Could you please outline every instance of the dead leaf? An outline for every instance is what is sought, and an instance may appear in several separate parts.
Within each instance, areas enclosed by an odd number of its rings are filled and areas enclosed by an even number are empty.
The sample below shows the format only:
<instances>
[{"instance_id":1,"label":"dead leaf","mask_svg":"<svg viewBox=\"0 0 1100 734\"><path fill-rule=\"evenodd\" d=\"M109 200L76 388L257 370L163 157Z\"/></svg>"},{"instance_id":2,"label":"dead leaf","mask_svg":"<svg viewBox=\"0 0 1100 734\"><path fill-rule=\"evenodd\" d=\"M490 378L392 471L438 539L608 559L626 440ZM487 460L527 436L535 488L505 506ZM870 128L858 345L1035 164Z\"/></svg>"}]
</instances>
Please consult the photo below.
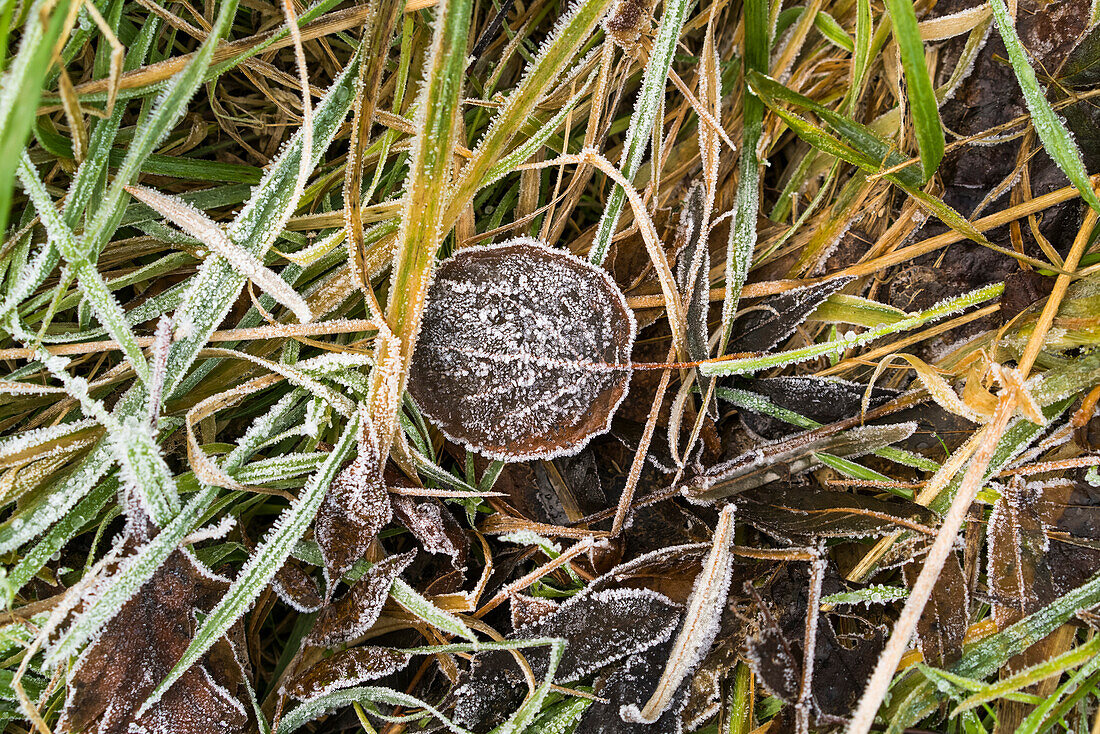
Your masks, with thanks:
<instances>
[{"instance_id":1,"label":"dead leaf","mask_svg":"<svg viewBox=\"0 0 1100 734\"><path fill-rule=\"evenodd\" d=\"M608 589L592 592L586 589L563 604L557 611L521 629L511 637L517 639L555 637L565 639L566 645L555 679L562 682L579 679L619 660L669 640L680 622L680 607L662 595L648 590ZM489 651L475 654L470 668L455 691L454 719L458 724L480 731L499 724L521 703L527 691L526 678L508 651ZM523 653L537 679L541 679L548 669L549 653L546 647L524 648Z\"/></svg>"},{"instance_id":2,"label":"dead leaf","mask_svg":"<svg viewBox=\"0 0 1100 734\"><path fill-rule=\"evenodd\" d=\"M431 289L410 371L409 390L423 412L451 439L494 459L523 460L576 453L595 435L607 431L612 415L627 392L630 376L629 361L635 330L633 317L620 290L606 272L574 256L528 238L519 238L494 246L465 248L441 264Z\"/></svg>"},{"instance_id":3,"label":"dead leaf","mask_svg":"<svg viewBox=\"0 0 1100 734\"><path fill-rule=\"evenodd\" d=\"M787 291L747 305L742 314L733 321L731 337L727 352L767 352L784 340L831 295L837 292L854 280L854 276L843 276L808 286Z\"/></svg>"},{"instance_id":4,"label":"dead leaf","mask_svg":"<svg viewBox=\"0 0 1100 734\"><path fill-rule=\"evenodd\" d=\"M271 582L270 586L284 603L299 612L308 613L317 611L324 605L324 601L319 594L314 580L302 570L300 566L292 561L288 561L276 573Z\"/></svg>"},{"instance_id":5,"label":"dead leaf","mask_svg":"<svg viewBox=\"0 0 1100 734\"><path fill-rule=\"evenodd\" d=\"M412 562L416 554L415 550L399 555L391 556L373 565L351 588L344 596L322 609L307 640L308 644L318 646L332 646L353 640L366 633L375 623L380 615L393 582Z\"/></svg>"},{"instance_id":6,"label":"dead leaf","mask_svg":"<svg viewBox=\"0 0 1100 734\"><path fill-rule=\"evenodd\" d=\"M392 517L390 498L384 483L382 457L371 421L365 414L360 416L361 426L357 458L339 473L330 485L315 520L315 535L323 556L329 596L342 575L363 557L370 545Z\"/></svg>"},{"instance_id":7,"label":"dead leaf","mask_svg":"<svg viewBox=\"0 0 1100 734\"><path fill-rule=\"evenodd\" d=\"M317 663L296 678L286 692L302 701L308 701L340 689L350 687L366 681L382 678L404 668L412 658L409 654L383 647L364 646L347 649Z\"/></svg>"},{"instance_id":8,"label":"dead leaf","mask_svg":"<svg viewBox=\"0 0 1100 734\"><path fill-rule=\"evenodd\" d=\"M957 556L953 554L948 556L928 602L921 615L917 628L917 643L926 663L935 667L947 669L961 658L964 640L969 623L969 597L966 580ZM911 586L921 568L920 563L910 563L904 569L906 582Z\"/></svg>"},{"instance_id":9,"label":"dead leaf","mask_svg":"<svg viewBox=\"0 0 1100 734\"><path fill-rule=\"evenodd\" d=\"M59 733L130 734L149 731L159 734L205 734L213 730L220 732L247 732L254 724L245 681L244 647L223 636L169 688L157 704L135 721L134 716L143 703L179 660L197 628L196 612L208 612L220 601L230 583L204 569L187 551L175 550L107 625L94 643L83 652L69 676L66 701L56 729Z\"/></svg>"}]
</instances>

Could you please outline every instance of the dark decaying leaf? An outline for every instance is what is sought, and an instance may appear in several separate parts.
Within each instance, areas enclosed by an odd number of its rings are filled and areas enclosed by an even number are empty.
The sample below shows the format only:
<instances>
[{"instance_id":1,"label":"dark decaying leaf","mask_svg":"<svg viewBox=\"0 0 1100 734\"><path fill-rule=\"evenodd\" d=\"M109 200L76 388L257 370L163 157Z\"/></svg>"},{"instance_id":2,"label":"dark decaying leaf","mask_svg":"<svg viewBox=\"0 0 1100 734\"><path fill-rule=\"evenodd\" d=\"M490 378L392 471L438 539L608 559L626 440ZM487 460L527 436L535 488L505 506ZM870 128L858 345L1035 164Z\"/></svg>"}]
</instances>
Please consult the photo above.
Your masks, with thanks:
<instances>
[{"instance_id":1,"label":"dark decaying leaf","mask_svg":"<svg viewBox=\"0 0 1100 734\"><path fill-rule=\"evenodd\" d=\"M314 612L320 609L324 604L313 579L303 571L299 565L292 561L287 561L276 573L271 582L271 587L283 602L297 611L305 613Z\"/></svg>"},{"instance_id":2,"label":"dark decaying leaf","mask_svg":"<svg viewBox=\"0 0 1100 734\"><path fill-rule=\"evenodd\" d=\"M988 522L988 574L993 615L999 627L1003 628L1040 609L1086 581L1100 570L1100 549L1087 545L1100 538L1100 525L1095 524L1095 505L1100 504L1094 488L1064 480L1045 482L1026 482L1015 479L1003 488ZM1002 672L1007 675L1043 662L1065 651L1071 633L1060 628L1010 660ZM1031 707L1003 700L998 706L998 717L1013 731ZM1055 678L1024 689L1030 693L1042 696L1052 694Z\"/></svg>"},{"instance_id":3,"label":"dark decaying leaf","mask_svg":"<svg viewBox=\"0 0 1100 734\"><path fill-rule=\"evenodd\" d=\"M347 649L317 663L295 679L286 692L302 701L308 701L336 690L353 686L366 681L378 679L403 669L412 658L409 654L387 648L372 646L365 646Z\"/></svg>"},{"instance_id":4,"label":"dark decaying leaf","mask_svg":"<svg viewBox=\"0 0 1100 734\"><path fill-rule=\"evenodd\" d=\"M987 537L990 589L993 599L993 610L999 626L1010 623L1044 606L1087 581L1100 569L1100 491L1086 484L1061 480L1051 482L1013 483L1003 488L989 520Z\"/></svg>"},{"instance_id":5,"label":"dark decaying leaf","mask_svg":"<svg viewBox=\"0 0 1100 734\"><path fill-rule=\"evenodd\" d=\"M608 703L595 702L590 705L576 731L583 734L679 734L683 730L681 714L686 701L689 682L685 681L677 691L673 703L653 724L631 723L624 721L621 715L622 707L633 705L638 708L644 706L661 677L666 661L671 649L671 641L630 656L596 682L595 695L608 699Z\"/></svg>"},{"instance_id":6,"label":"dark decaying leaf","mask_svg":"<svg viewBox=\"0 0 1100 734\"><path fill-rule=\"evenodd\" d=\"M421 329L410 369L409 390L423 412L451 439L494 459L521 460L579 452L591 437L608 429L612 415L627 392L635 322L624 297L608 273L563 251L554 250L530 238L519 238L497 245L464 249L441 264L429 292Z\"/></svg>"},{"instance_id":7,"label":"dark decaying leaf","mask_svg":"<svg viewBox=\"0 0 1100 734\"><path fill-rule=\"evenodd\" d=\"M1082 36L1080 40L1067 56L1058 79L1060 84L1070 87L1089 87L1100 83L1100 26L1095 26L1089 32Z\"/></svg>"},{"instance_id":8,"label":"dark decaying leaf","mask_svg":"<svg viewBox=\"0 0 1100 734\"><path fill-rule=\"evenodd\" d=\"M733 322L728 352L767 352L784 340L831 295L837 292L854 280L854 276L844 276L767 297L755 303L748 304L742 309L746 311Z\"/></svg>"},{"instance_id":9,"label":"dark decaying leaf","mask_svg":"<svg viewBox=\"0 0 1100 734\"><path fill-rule=\"evenodd\" d=\"M248 701L243 640L219 639L202 658L182 675L152 708L135 721L134 716L159 682L166 677L190 643L197 626L196 612L209 612L221 599L230 584L201 567L186 551L176 550L107 624L96 641L83 652L69 676L66 702L55 731L103 734L202 734L206 732L244 732L254 727L252 709ZM243 638L239 626L230 633Z\"/></svg>"},{"instance_id":10,"label":"dark decaying leaf","mask_svg":"<svg viewBox=\"0 0 1100 734\"><path fill-rule=\"evenodd\" d=\"M959 660L962 654L962 646L969 623L969 597L965 575L957 557L953 554L948 556L934 587L930 598L921 615L917 629L917 643L926 663L938 668L947 668ZM921 563L912 563L905 566L904 573L907 584L912 585L921 569Z\"/></svg>"},{"instance_id":11,"label":"dark decaying leaf","mask_svg":"<svg viewBox=\"0 0 1100 734\"><path fill-rule=\"evenodd\" d=\"M626 657L668 641L679 624L681 608L662 595L648 590L624 589L606 589L593 592L585 590L562 605L557 611L515 633L513 639L555 637L565 639L566 646L555 679L562 682L576 680ZM455 702L454 717L458 724L480 731L485 731L500 723L521 703L528 690L522 670L508 651L487 651L474 656L470 668L454 691ZM541 680L548 668L549 653L546 647L524 648L523 653L536 677Z\"/></svg>"},{"instance_id":12,"label":"dark decaying leaf","mask_svg":"<svg viewBox=\"0 0 1100 734\"><path fill-rule=\"evenodd\" d=\"M322 609L307 640L308 644L319 646L332 646L353 640L367 632L378 619L393 582L416 556L416 550L389 557L372 566L351 588L344 596Z\"/></svg>"},{"instance_id":13,"label":"dark decaying leaf","mask_svg":"<svg viewBox=\"0 0 1100 734\"><path fill-rule=\"evenodd\" d=\"M529 596L517 593L510 596L509 600L510 604L511 624L514 631L518 631L522 628L540 621L549 615L557 611L560 603L552 599Z\"/></svg>"},{"instance_id":14,"label":"dark decaying leaf","mask_svg":"<svg viewBox=\"0 0 1100 734\"><path fill-rule=\"evenodd\" d=\"M733 459L716 465L691 479L684 487L683 492L690 501L709 502L744 492L773 482L792 477L820 465L815 453L824 452L837 456L854 458L869 453L912 436L917 427L915 421L878 426L861 426L839 433L822 433L820 429L799 434L783 440L758 446Z\"/></svg>"},{"instance_id":15,"label":"dark decaying leaf","mask_svg":"<svg viewBox=\"0 0 1100 734\"><path fill-rule=\"evenodd\" d=\"M854 492L830 491L807 487L772 485L743 494L739 502L740 518L772 536L792 542L806 542L818 538L863 538L876 537L917 526L935 529L938 525L937 516L927 508L900 498L885 500Z\"/></svg>"},{"instance_id":16,"label":"dark decaying leaf","mask_svg":"<svg viewBox=\"0 0 1100 734\"><path fill-rule=\"evenodd\" d=\"M860 414L862 399L868 385L843 380L806 376L784 376L740 381L738 388L761 395L776 405L822 424L829 424ZM740 408L739 413L746 427L754 433L768 440L775 440L800 430L793 425L772 417ZM869 408L874 408L898 395L900 391L877 387L872 390Z\"/></svg>"},{"instance_id":17,"label":"dark decaying leaf","mask_svg":"<svg viewBox=\"0 0 1100 734\"><path fill-rule=\"evenodd\" d=\"M391 498L393 510L399 522L407 528L428 553L448 555L454 568L464 567L468 542L460 526L444 505L439 500L429 499L418 502L407 496L396 495Z\"/></svg>"},{"instance_id":18,"label":"dark decaying leaf","mask_svg":"<svg viewBox=\"0 0 1100 734\"><path fill-rule=\"evenodd\" d=\"M749 636L746 645L747 659L766 689L788 703L797 702L802 671L807 607L808 573L805 564L787 564L779 569L769 584L759 592L767 606L762 612L759 632ZM830 613L819 615L814 653L814 670L811 701L816 712L834 716L849 716L857 703L884 643L882 630L875 628L869 634L840 641ZM827 594L839 591L834 569L826 577L823 591Z\"/></svg>"},{"instance_id":19,"label":"dark decaying leaf","mask_svg":"<svg viewBox=\"0 0 1100 734\"><path fill-rule=\"evenodd\" d=\"M708 326L710 274L710 256L708 238L703 230L706 202L706 190L702 182L697 182L688 191L681 214L677 239L684 243L678 255L676 276L678 288L684 300L686 330L684 342L688 358L692 361L702 361L709 357L709 330ZM713 379L697 372L696 376L701 392L704 396ZM712 418L717 419L717 402L713 396L706 408Z\"/></svg>"},{"instance_id":20,"label":"dark decaying leaf","mask_svg":"<svg viewBox=\"0 0 1100 734\"><path fill-rule=\"evenodd\" d=\"M392 511L389 495L384 482L382 458L371 422L363 415L357 458L337 475L328 489L315 521L315 535L324 560L330 595L331 589L344 573L357 561L361 559L382 528L391 521Z\"/></svg>"}]
</instances>

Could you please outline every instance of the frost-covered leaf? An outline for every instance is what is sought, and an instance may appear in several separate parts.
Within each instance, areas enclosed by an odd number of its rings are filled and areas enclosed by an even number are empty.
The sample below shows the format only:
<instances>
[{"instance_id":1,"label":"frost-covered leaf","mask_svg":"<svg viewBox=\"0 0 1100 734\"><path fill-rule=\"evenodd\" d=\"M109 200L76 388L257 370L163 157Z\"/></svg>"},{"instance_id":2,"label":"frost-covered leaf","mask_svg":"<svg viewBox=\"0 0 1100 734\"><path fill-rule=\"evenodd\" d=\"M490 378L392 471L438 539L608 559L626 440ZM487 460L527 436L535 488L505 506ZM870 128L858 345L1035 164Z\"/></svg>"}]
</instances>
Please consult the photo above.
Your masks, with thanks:
<instances>
[{"instance_id":1,"label":"frost-covered leaf","mask_svg":"<svg viewBox=\"0 0 1100 734\"><path fill-rule=\"evenodd\" d=\"M632 654L646 650L670 639L680 621L680 607L656 592L633 589L607 589L590 593L585 591L572 598L551 615L518 631L513 637L527 639L550 637L565 639L566 646L556 677L558 681L576 680ZM523 673L509 652L491 651L475 655L469 671L454 692L457 700L453 716L459 724L480 730L501 723L522 701L528 689ZM549 656L548 651L536 648L524 652L537 680L547 671Z\"/></svg>"},{"instance_id":2,"label":"frost-covered leaf","mask_svg":"<svg viewBox=\"0 0 1100 734\"><path fill-rule=\"evenodd\" d=\"M412 658L408 654L387 648L372 646L365 646L347 649L321 661L294 679L286 692L301 701L308 701L340 689L350 687L363 682L384 677L404 668Z\"/></svg>"},{"instance_id":3,"label":"frost-covered leaf","mask_svg":"<svg viewBox=\"0 0 1100 734\"><path fill-rule=\"evenodd\" d=\"M1071 87L1086 87L1094 85L1100 82L1100 24L1082 36L1076 45L1066 57L1058 79L1059 83Z\"/></svg>"},{"instance_id":4,"label":"frost-covered leaf","mask_svg":"<svg viewBox=\"0 0 1100 734\"><path fill-rule=\"evenodd\" d=\"M769 584L758 593L768 606L761 610L759 631L749 636L746 642L746 657L766 689L786 702L798 702L802 670L808 597L807 588L809 573L805 564L787 564L776 572ZM831 615L822 613L817 624L811 701L816 712L834 716L850 715L876 662L884 641L882 631L876 628L862 636L846 636L843 642L838 638ZM830 594L839 589L835 575L826 574L825 589Z\"/></svg>"},{"instance_id":5,"label":"frost-covered leaf","mask_svg":"<svg viewBox=\"0 0 1100 734\"><path fill-rule=\"evenodd\" d=\"M315 520L315 535L324 559L324 566L330 589L353 564L362 558L368 548L392 517L390 500L383 478L383 460L369 416L361 412L357 458L340 472L328 488Z\"/></svg>"},{"instance_id":6,"label":"frost-covered leaf","mask_svg":"<svg viewBox=\"0 0 1100 734\"><path fill-rule=\"evenodd\" d=\"M780 377L746 380L738 384L745 391L762 395L775 405L821 424L827 424L855 416L860 412L862 399L868 385L843 380L808 376L780 376ZM768 440L775 440L794 432L796 428L785 422L761 412L754 411L743 403L739 403L741 419L752 432ZM887 388L875 387L872 391L869 408L876 407L901 393Z\"/></svg>"},{"instance_id":7,"label":"frost-covered leaf","mask_svg":"<svg viewBox=\"0 0 1100 734\"><path fill-rule=\"evenodd\" d=\"M351 588L344 596L327 606L321 611L307 640L308 644L320 646L333 646L356 638L368 631L375 623L389 594L391 585L400 574L415 558L416 550L404 554L391 556L373 565Z\"/></svg>"},{"instance_id":8,"label":"frost-covered leaf","mask_svg":"<svg viewBox=\"0 0 1100 734\"><path fill-rule=\"evenodd\" d=\"M450 438L491 458L519 460L576 453L595 435L608 429L612 415L626 393L630 376L629 361L636 324L621 292L606 272L575 257L528 238L519 238L494 246L464 249L441 264L432 286L410 372L409 389L422 411Z\"/></svg>"},{"instance_id":9,"label":"frost-covered leaf","mask_svg":"<svg viewBox=\"0 0 1100 734\"><path fill-rule=\"evenodd\" d=\"M873 452L909 437L916 429L915 422L878 426L861 426L839 433L823 433L810 431L779 441L761 445L735 458L711 467L687 483L683 494L693 501L707 502L736 494L807 471L820 463L815 453L824 452L837 456L853 458Z\"/></svg>"},{"instance_id":10,"label":"frost-covered leaf","mask_svg":"<svg viewBox=\"0 0 1100 734\"><path fill-rule=\"evenodd\" d=\"M608 699L608 703L595 702L590 706L577 730L586 734L680 734L683 728L680 712L686 702L688 686L686 682L679 688L671 706L652 724L625 722L621 713L624 707L641 707L648 699L661 675L672 644L667 642L628 657L617 667L597 682L595 692L599 697Z\"/></svg>"},{"instance_id":11,"label":"frost-covered leaf","mask_svg":"<svg viewBox=\"0 0 1100 734\"><path fill-rule=\"evenodd\" d=\"M832 491L810 488L771 486L745 493L738 501L744 521L771 535L792 542L809 541L818 538L862 538L877 537L908 528L934 529L938 523L936 514L919 504L898 498L886 500L854 492Z\"/></svg>"},{"instance_id":12,"label":"frost-covered leaf","mask_svg":"<svg viewBox=\"0 0 1100 734\"><path fill-rule=\"evenodd\" d=\"M688 358L693 361L702 361L709 357L709 330L708 326L710 274L710 255L708 239L704 231L706 211L706 187L698 182L691 187L686 197L680 219L677 238L683 241L683 246L677 257L676 279L678 288L684 300L686 332L684 341ZM712 378L699 374L698 379L701 391L705 395ZM706 409L713 419L717 419L717 402L713 399ZM618 9L629 7L628 3L619 2Z\"/></svg>"},{"instance_id":13,"label":"frost-covered leaf","mask_svg":"<svg viewBox=\"0 0 1100 734\"><path fill-rule=\"evenodd\" d=\"M239 627L215 642L202 658L172 685L156 705L135 719L135 715L155 686L166 676L191 641L197 625L196 611L205 612L214 607L230 584L201 567L188 553L176 549L158 569L154 575L106 626L96 641L82 653L69 677L66 702L56 731L100 734L127 734L145 732L160 734L198 734L215 729L220 732L244 732L254 725L251 708L242 703L247 700L243 638L243 631Z\"/></svg>"},{"instance_id":14,"label":"frost-covered leaf","mask_svg":"<svg viewBox=\"0 0 1100 734\"><path fill-rule=\"evenodd\" d=\"M743 307L744 313L734 320L728 352L767 352L793 333L796 328L819 306L831 295L837 292L854 280L854 276L846 276L828 280L817 284L783 292Z\"/></svg>"},{"instance_id":15,"label":"frost-covered leaf","mask_svg":"<svg viewBox=\"0 0 1100 734\"><path fill-rule=\"evenodd\" d=\"M540 621L549 615L557 611L560 605L557 601L547 598L529 596L517 593L509 597L512 629L515 631Z\"/></svg>"},{"instance_id":16,"label":"frost-covered leaf","mask_svg":"<svg viewBox=\"0 0 1100 734\"><path fill-rule=\"evenodd\" d=\"M970 620L969 607L969 597L965 575L957 557L953 554L948 556L934 587L930 598L921 615L917 628L917 643L926 663L938 668L948 668L956 663L962 655L963 643ZM905 571L906 582L911 586L922 568L919 563L906 564Z\"/></svg>"},{"instance_id":17,"label":"frost-covered leaf","mask_svg":"<svg viewBox=\"0 0 1100 734\"><path fill-rule=\"evenodd\" d=\"M315 582L297 563L287 562L276 573L271 582L271 587L283 602L297 611L305 613L317 611L323 606L324 602L319 593Z\"/></svg>"},{"instance_id":18,"label":"frost-covered leaf","mask_svg":"<svg viewBox=\"0 0 1100 734\"><path fill-rule=\"evenodd\" d=\"M408 496L395 495L390 499L398 521L408 529L428 553L445 555L450 557L452 565L456 568L463 568L469 544L460 526L441 501L429 498L418 503Z\"/></svg>"}]
</instances>

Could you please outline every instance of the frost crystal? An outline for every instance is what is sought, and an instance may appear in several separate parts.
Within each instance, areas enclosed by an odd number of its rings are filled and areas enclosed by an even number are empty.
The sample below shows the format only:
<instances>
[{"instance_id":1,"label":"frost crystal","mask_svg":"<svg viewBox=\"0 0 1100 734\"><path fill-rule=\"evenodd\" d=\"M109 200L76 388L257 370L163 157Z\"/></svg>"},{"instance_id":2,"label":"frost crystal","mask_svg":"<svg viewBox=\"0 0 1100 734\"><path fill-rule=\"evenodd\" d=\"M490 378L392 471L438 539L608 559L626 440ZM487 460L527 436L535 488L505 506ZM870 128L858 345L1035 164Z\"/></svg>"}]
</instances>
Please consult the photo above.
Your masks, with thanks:
<instances>
[{"instance_id":1,"label":"frost crystal","mask_svg":"<svg viewBox=\"0 0 1100 734\"><path fill-rule=\"evenodd\" d=\"M622 294L608 273L562 251L552 249L532 239L520 238L495 246L465 249L443 263L429 292L429 300L410 372L409 390L422 410L452 439L493 458L520 460L576 453L595 435L607 430L612 415L626 393L630 376L629 361L636 326Z\"/></svg>"}]
</instances>

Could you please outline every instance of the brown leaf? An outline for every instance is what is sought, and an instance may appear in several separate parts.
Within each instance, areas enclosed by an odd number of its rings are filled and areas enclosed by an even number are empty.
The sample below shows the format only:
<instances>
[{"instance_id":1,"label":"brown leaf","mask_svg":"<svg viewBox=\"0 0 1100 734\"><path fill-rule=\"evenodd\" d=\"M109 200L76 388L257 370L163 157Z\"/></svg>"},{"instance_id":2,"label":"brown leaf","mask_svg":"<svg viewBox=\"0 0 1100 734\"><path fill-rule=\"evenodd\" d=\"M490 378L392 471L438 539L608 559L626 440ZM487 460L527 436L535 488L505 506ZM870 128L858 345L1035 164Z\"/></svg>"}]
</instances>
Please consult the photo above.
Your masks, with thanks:
<instances>
[{"instance_id":1,"label":"brown leaf","mask_svg":"<svg viewBox=\"0 0 1100 734\"><path fill-rule=\"evenodd\" d=\"M456 568L463 568L469 543L457 522L444 505L439 500L429 499L419 503L406 496L396 495L391 498L392 506L399 522L407 528L428 553L450 556L452 565Z\"/></svg>"},{"instance_id":2,"label":"brown leaf","mask_svg":"<svg viewBox=\"0 0 1100 734\"><path fill-rule=\"evenodd\" d=\"M201 567L187 552L176 549L105 627L97 640L81 655L70 675L66 700L56 731L107 734L153 731L163 734L204 734L208 732L246 732L252 724L252 711L247 702L245 671L239 655L245 655L244 648L223 637L173 684L156 705L135 721L135 713L183 655L197 626L196 611L209 612L221 598L230 584Z\"/></svg>"},{"instance_id":3,"label":"brown leaf","mask_svg":"<svg viewBox=\"0 0 1100 734\"><path fill-rule=\"evenodd\" d=\"M555 679L559 681L576 680L624 658L670 640L680 620L680 608L662 595L648 590L608 589L593 592L587 588L563 604L557 611L522 629L511 637L522 639L553 637L565 639L566 645ZM524 674L508 651L487 651L475 655L469 671L455 691L456 701L454 717L459 724L480 731L499 723L521 703L527 690ZM548 669L549 653L547 647L532 647L522 651L537 679L541 679Z\"/></svg>"},{"instance_id":4,"label":"brown leaf","mask_svg":"<svg viewBox=\"0 0 1100 734\"><path fill-rule=\"evenodd\" d=\"M318 646L332 646L353 640L367 632L375 623L380 615L393 582L416 556L416 550L403 554L389 557L373 565L352 587L344 596L322 609L307 640L308 644Z\"/></svg>"},{"instance_id":5,"label":"brown leaf","mask_svg":"<svg viewBox=\"0 0 1100 734\"><path fill-rule=\"evenodd\" d=\"M270 586L283 602L297 611L305 613L318 611L325 603L319 594L314 580L296 563L289 561L278 570L271 582Z\"/></svg>"},{"instance_id":6,"label":"brown leaf","mask_svg":"<svg viewBox=\"0 0 1100 734\"><path fill-rule=\"evenodd\" d=\"M494 246L464 249L441 264L432 286L411 368L408 388L421 410L451 439L494 459L523 460L576 453L595 435L607 431L612 415L627 392L630 376L629 361L636 325L621 291L606 272L578 258L528 238L519 238Z\"/></svg>"},{"instance_id":7,"label":"brown leaf","mask_svg":"<svg viewBox=\"0 0 1100 734\"><path fill-rule=\"evenodd\" d=\"M382 458L371 422L363 415L357 459L339 473L329 487L315 520L315 536L323 556L329 593L341 576L363 557L370 545L392 517L390 498L384 482Z\"/></svg>"},{"instance_id":8,"label":"brown leaf","mask_svg":"<svg viewBox=\"0 0 1100 734\"><path fill-rule=\"evenodd\" d=\"M829 491L791 486L772 485L745 494L740 508L742 519L769 534L791 542L800 542L820 538L844 538L851 539L877 537L905 528L921 527L930 528L937 524L937 517L932 511L920 505L900 498L885 500L853 492Z\"/></svg>"},{"instance_id":9,"label":"brown leaf","mask_svg":"<svg viewBox=\"0 0 1100 734\"><path fill-rule=\"evenodd\" d=\"M709 358L709 330L708 326L710 281L709 277L711 261L707 235L703 232L706 210L706 187L698 181L688 191L681 214L677 239L683 241L683 247L678 255L676 276L678 288L684 299L686 328L685 342L688 358L693 361L701 361ZM701 393L705 395L713 378L697 373L696 378L699 384ZM718 416L716 399L712 398L706 409L709 415L716 420Z\"/></svg>"},{"instance_id":10,"label":"brown leaf","mask_svg":"<svg viewBox=\"0 0 1100 734\"><path fill-rule=\"evenodd\" d=\"M559 603L551 599L539 597L533 597L517 593L510 596L511 624L514 631L538 622L559 608Z\"/></svg>"},{"instance_id":11,"label":"brown leaf","mask_svg":"<svg viewBox=\"0 0 1100 734\"><path fill-rule=\"evenodd\" d=\"M336 690L353 686L365 681L373 680L387 676L404 668L412 658L409 654L387 648L372 646L365 646L347 649L314 665L296 678L286 691L300 701L308 701Z\"/></svg>"},{"instance_id":12,"label":"brown leaf","mask_svg":"<svg viewBox=\"0 0 1100 734\"><path fill-rule=\"evenodd\" d=\"M962 646L969 623L969 598L965 576L957 557L953 554L948 556L928 602L918 622L917 637L918 646L926 663L938 668L947 668L959 660L962 654ZM906 582L911 585L922 567L919 563L907 564L904 569Z\"/></svg>"},{"instance_id":13,"label":"brown leaf","mask_svg":"<svg viewBox=\"0 0 1100 734\"><path fill-rule=\"evenodd\" d=\"M831 295L837 292L854 280L854 276L844 276L785 292L762 299L744 309L744 313L734 321L728 351L735 352L767 352L786 338Z\"/></svg>"}]
</instances>

